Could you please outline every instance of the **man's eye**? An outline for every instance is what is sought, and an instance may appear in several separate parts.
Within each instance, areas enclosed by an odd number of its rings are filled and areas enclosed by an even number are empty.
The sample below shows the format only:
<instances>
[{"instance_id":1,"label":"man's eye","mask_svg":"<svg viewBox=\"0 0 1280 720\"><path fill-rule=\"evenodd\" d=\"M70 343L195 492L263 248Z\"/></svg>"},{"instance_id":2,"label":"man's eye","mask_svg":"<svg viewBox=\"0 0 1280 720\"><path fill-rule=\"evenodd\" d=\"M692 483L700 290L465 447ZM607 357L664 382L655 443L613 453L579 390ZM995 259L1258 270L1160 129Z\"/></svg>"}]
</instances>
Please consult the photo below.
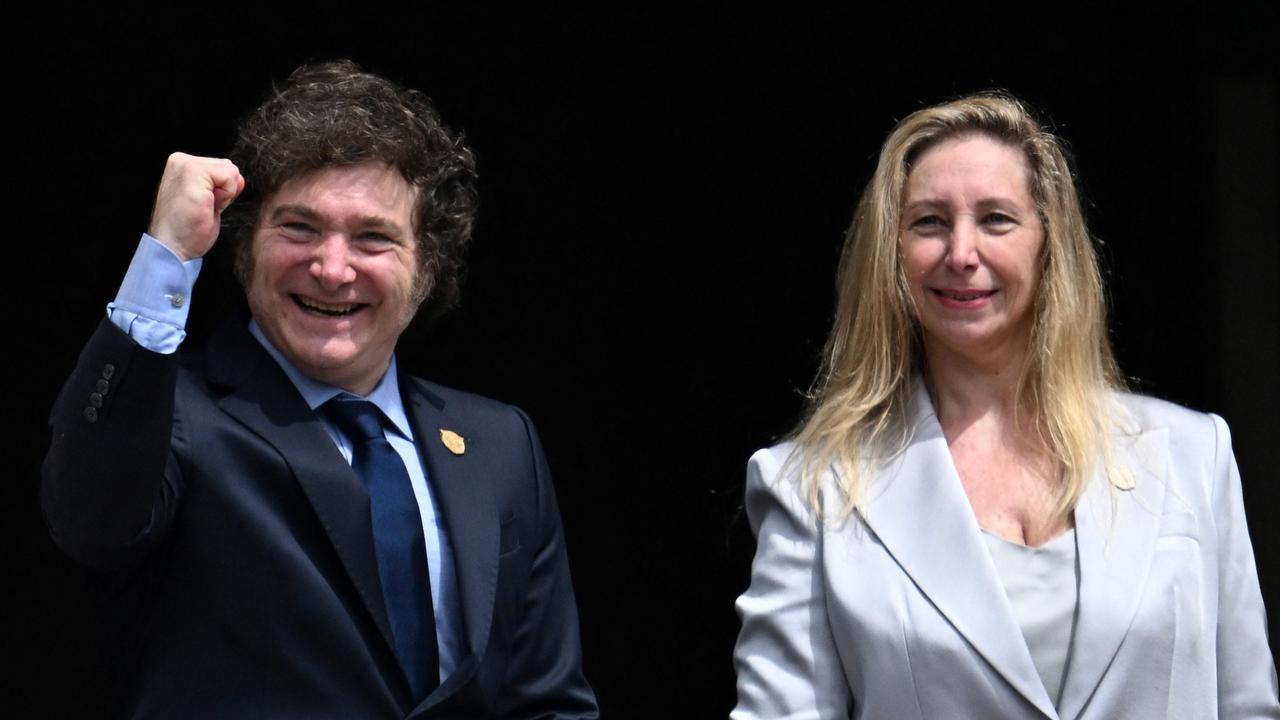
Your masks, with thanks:
<instances>
[{"instance_id":1,"label":"man's eye","mask_svg":"<svg viewBox=\"0 0 1280 720\"><path fill-rule=\"evenodd\" d=\"M358 239L368 242L377 243L390 243L395 242L388 235L378 232L365 232L358 235Z\"/></svg>"},{"instance_id":2,"label":"man's eye","mask_svg":"<svg viewBox=\"0 0 1280 720\"><path fill-rule=\"evenodd\" d=\"M309 233L314 233L314 227L302 222L286 222L281 225L282 228L296 234Z\"/></svg>"}]
</instances>

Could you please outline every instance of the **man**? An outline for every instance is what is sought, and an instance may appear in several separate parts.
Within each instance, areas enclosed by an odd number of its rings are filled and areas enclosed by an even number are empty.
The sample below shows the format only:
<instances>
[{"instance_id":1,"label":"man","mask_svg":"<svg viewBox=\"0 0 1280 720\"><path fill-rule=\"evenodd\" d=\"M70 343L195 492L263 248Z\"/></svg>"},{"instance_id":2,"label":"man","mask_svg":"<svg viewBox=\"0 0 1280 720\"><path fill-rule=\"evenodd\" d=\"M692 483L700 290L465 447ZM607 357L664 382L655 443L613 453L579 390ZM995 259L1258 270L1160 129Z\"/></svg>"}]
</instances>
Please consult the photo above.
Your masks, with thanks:
<instances>
[{"instance_id":1,"label":"man","mask_svg":"<svg viewBox=\"0 0 1280 720\"><path fill-rule=\"evenodd\" d=\"M302 68L243 124L229 161L173 154L161 178L152 220L107 318L91 338L52 412L53 442L43 470L42 500L52 536L70 556L100 573L116 674L111 711L120 717L269 718L597 717L594 695L582 675L576 611L555 497L539 442L527 417L517 409L400 374L393 355L396 342L420 308L435 313L456 301L460 263L475 214L475 174L470 150L442 124L426 99L344 61ZM252 318L234 318L198 352L177 353L199 264L219 235L224 211Z\"/></svg>"}]
</instances>

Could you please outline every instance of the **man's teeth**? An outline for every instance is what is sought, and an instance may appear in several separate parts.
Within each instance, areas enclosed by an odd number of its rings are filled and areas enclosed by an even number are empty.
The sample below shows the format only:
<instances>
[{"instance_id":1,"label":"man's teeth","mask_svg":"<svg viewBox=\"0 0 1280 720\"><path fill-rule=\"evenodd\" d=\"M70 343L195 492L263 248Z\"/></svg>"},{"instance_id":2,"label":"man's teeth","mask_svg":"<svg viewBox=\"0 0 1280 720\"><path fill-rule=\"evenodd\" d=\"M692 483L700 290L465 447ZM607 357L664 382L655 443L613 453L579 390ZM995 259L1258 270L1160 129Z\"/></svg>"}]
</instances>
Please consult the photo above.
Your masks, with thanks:
<instances>
[{"instance_id":1,"label":"man's teeth","mask_svg":"<svg viewBox=\"0 0 1280 720\"><path fill-rule=\"evenodd\" d=\"M344 315L352 312L360 306L357 304L329 304L305 298L299 296L295 296L295 300L306 309L329 315Z\"/></svg>"}]
</instances>

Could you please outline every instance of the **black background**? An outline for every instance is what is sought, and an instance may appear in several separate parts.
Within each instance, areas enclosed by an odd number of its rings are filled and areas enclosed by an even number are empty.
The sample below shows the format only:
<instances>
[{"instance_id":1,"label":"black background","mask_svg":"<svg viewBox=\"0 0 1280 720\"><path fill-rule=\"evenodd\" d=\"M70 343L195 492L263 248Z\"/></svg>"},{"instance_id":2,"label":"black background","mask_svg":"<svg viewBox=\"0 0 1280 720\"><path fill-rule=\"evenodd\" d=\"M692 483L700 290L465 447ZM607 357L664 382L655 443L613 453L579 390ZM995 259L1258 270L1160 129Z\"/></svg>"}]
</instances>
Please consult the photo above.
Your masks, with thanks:
<instances>
[{"instance_id":1,"label":"black background","mask_svg":"<svg viewBox=\"0 0 1280 720\"><path fill-rule=\"evenodd\" d=\"M169 151L225 155L237 120L302 61L346 57L430 95L449 123L465 131L479 158L483 202L462 309L400 354L414 373L522 406L537 422L557 480L582 619L586 668L606 713L615 718L724 716L733 703L734 598L746 587L753 543L740 511L743 468L750 451L774 441L796 422L831 316L834 269L844 229L882 140L897 119L924 105L978 89L1007 88L1043 110L1074 150L1091 229L1100 240L1111 294L1113 338L1123 369L1141 391L1224 415L1232 425L1272 628L1280 602L1280 532L1271 524L1277 502L1277 348L1280 344L1277 72L1275 4L1223 9L1162 8L1161 14L918 8L748 11L729 3L546 10L417 4L412 11L336 3L267 11L228 5L186 9L46 11L9 31L33 48L12 61L7 115L26 131L10 137L11 245L21 249L10 271L11 385L19 386L8 429L20 461L5 498L16 555L5 625L18 695L43 717L101 715L106 690L85 578L48 541L37 504L38 467L48 440L43 420L63 377L114 293L147 219L156 182ZM193 333L208 327L239 292L227 275L208 266L195 294Z\"/></svg>"}]
</instances>

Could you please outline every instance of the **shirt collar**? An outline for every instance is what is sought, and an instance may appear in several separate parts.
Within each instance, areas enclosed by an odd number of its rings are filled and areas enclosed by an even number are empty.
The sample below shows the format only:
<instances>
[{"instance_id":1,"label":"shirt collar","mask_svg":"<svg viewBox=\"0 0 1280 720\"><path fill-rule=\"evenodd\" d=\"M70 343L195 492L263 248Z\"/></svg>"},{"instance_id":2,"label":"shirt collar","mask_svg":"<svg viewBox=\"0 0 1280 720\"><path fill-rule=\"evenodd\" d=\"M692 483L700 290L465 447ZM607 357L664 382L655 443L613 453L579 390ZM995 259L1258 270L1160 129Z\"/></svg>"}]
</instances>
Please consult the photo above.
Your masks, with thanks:
<instances>
[{"instance_id":1,"label":"shirt collar","mask_svg":"<svg viewBox=\"0 0 1280 720\"><path fill-rule=\"evenodd\" d=\"M268 340L255 319L250 319L249 331L281 368L309 406L314 411L326 402L341 394L355 395L344 390L313 379L300 371ZM372 403L382 411L398 433L412 441L413 436L397 383L397 361L393 353L388 369L368 396L361 398Z\"/></svg>"}]
</instances>

